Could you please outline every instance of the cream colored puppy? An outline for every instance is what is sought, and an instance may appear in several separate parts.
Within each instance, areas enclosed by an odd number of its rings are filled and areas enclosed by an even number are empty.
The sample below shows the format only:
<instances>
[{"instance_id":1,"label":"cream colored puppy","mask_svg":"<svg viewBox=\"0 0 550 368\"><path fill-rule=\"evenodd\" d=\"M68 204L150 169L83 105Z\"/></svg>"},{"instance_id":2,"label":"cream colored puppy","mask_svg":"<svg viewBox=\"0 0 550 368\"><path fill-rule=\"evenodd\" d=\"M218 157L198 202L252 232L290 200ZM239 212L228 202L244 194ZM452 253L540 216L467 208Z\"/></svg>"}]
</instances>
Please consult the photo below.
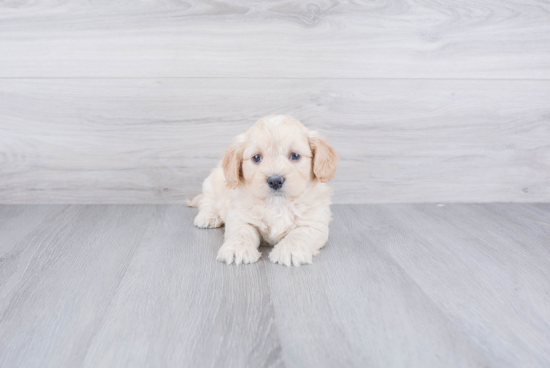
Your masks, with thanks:
<instances>
[{"instance_id":1,"label":"cream colored puppy","mask_svg":"<svg viewBox=\"0 0 550 368\"><path fill-rule=\"evenodd\" d=\"M331 216L330 207L332 191L325 183L334 177L338 158L336 151L316 132L308 129L299 121L289 116L278 115L262 118L247 131L235 138L233 145L225 151L225 156L218 166L203 183L203 192L187 204L200 209L194 221L195 226L203 228L213 228L225 225L225 240L218 253L217 260L229 264L254 263L262 256L258 249L261 242L275 246L268 256L272 262L288 266L310 263L327 241Z\"/></svg>"}]
</instances>

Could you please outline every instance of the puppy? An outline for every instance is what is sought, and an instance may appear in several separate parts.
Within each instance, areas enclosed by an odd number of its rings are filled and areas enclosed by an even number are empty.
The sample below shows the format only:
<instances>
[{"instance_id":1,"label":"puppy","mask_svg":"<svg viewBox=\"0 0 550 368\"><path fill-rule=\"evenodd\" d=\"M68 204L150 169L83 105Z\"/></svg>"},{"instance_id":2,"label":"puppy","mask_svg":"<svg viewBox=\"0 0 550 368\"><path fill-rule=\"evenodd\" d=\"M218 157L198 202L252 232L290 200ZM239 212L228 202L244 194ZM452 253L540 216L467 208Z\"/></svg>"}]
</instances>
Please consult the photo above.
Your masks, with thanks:
<instances>
[{"instance_id":1,"label":"puppy","mask_svg":"<svg viewBox=\"0 0 550 368\"><path fill-rule=\"evenodd\" d=\"M225 240L217 255L217 260L229 264L254 263L262 256L257 247L262 243L274 246L268 257L272 262L287 266L313 263L312 259L327 242L331 217L330 206L331 188L324 184L334 177L338 158L337 152L316 132L308 129L300 122L291 116L275 115L260 119L249 130L235 138L233 145L226 150L222 161L204 181L202 193L187 204L200 210L194 221L194 225L201 228L216 228L225 224Z\"/></svg>"}]
</instances>

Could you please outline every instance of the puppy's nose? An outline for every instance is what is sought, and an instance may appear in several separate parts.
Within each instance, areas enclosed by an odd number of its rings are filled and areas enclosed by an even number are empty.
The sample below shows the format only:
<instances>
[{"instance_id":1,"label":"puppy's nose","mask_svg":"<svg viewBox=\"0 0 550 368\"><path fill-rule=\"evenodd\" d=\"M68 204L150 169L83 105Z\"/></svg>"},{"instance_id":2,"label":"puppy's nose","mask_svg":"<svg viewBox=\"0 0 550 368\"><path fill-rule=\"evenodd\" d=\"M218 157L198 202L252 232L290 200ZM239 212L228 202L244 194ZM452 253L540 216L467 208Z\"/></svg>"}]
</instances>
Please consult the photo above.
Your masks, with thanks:
<instances>
[{"instance_id":1,"label":"puppy's nose","mask_svg":"<svg viewBox=\"0 0 550 368\"><path fill-rule=\"evenodd\" d=\"M270 188L276 190L280 189L282 187L285 180L281 175L271 175L267 180L267 182Z\"/></svg>"}]
</instances>

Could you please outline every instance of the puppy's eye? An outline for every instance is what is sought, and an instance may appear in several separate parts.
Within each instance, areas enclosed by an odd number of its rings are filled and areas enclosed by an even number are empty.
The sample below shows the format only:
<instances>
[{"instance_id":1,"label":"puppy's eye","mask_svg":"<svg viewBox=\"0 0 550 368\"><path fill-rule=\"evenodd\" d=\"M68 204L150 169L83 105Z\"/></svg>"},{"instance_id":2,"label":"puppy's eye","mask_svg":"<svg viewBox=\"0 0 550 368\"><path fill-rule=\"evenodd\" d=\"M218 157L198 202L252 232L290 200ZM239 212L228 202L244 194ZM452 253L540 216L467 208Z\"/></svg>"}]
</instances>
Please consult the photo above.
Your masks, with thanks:
<instances>
[{"instance_id":1,"label":"puppy's eye","mask_svg":"<svg viewBox=\"0 0 550 368\"><path fill-rule=\"evenodd\" d=\"M294 152L290 154L290 159L293 160L297 161L298 160L301 158L300 154L294 153Z\"/></svg>"},{"instance_id":2,"label":"puppy's eye","mask_svg":"<svg viewBox=\"0 0 550 368\"><path fill-rule=\"evenodd\" d=\"M262 156L258 154L258 155L253 156L252 159L254 162L258 163L262 161Z\"/></svg>"}]
</instances>

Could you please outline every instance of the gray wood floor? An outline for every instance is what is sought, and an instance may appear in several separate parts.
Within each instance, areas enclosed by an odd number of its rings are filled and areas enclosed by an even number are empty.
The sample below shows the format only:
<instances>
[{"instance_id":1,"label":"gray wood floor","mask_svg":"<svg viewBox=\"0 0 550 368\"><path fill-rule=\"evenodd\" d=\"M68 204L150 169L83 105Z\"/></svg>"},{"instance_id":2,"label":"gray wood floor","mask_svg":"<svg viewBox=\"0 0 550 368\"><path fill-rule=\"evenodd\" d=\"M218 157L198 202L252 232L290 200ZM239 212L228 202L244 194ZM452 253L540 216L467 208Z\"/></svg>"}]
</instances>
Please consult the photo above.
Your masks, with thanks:
<instances>
[{"instance_id":1,"label":"gray wood floor","mask_svg":"<svg viewBox=\"0 0 550 368\"><path fill-rule=\"evenodd\" d=\"M459 204L440 206L434 204L335 205L329 243L311 265L293 269L271 264L267 259L268 249L262 249L264 257L252 266L228 266L215 261L216 252L222 241L223 229L201 230L191 226L195 210L178 205L6 205L0 207L0 367L12 367L332 367L549 367L550 359L550 204Z\"/></svg>"}]
</instances>

